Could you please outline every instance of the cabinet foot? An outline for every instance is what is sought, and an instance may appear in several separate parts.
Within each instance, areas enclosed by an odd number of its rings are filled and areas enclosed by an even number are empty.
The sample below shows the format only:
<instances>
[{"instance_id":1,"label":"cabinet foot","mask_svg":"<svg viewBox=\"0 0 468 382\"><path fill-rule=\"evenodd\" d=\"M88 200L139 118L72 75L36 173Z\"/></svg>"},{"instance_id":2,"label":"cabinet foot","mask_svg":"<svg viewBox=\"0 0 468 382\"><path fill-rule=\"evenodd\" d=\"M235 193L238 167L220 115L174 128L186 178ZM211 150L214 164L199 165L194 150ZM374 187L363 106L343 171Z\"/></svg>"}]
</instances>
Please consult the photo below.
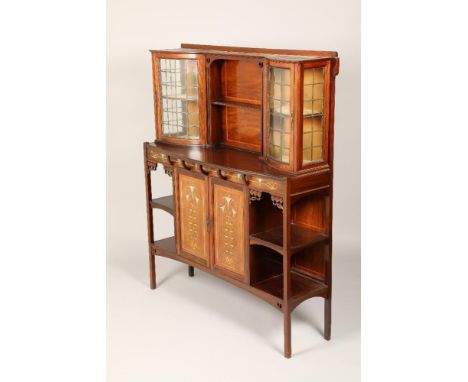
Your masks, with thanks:
<instances>
[{"instance_id":1,"label":"cabinet foot","mask_svg":"<svg viewBox=\"0 0 468 382\"><path fill-rule=\"evenodd\" d=\"M291 312L289 311L285 311L284 314L284 357L289 358L291 358Z\"/></svg>"},{"instance_id":2,"label":"cabinet foot","mask_svg":"<svg viewBox=\"0 0 468 382\"><path fill-rule=\"evenodd\" d=\"M154 257L151 253L150 255L149 258L149 262L150 280L150 288L152 289L156 289L156 281L155 262L155 255Z\"/></svg>"},{"instance_id":3,"label":"cabinet foot","mask_svg":"<svg viewBox=\"0 0 468 382\"><path fill-rule=\"evenodd\" d=\"M188 268L188 273L189 277L193 277L194 275L194 267L189 265Z\"/></svg>"},{"instance_id":4,"label":"cabinet foot","mask_svg":"<svg viewBox=\"0 0 468 382\"><path fill-rule=\"evenodd\" d=\"M329 298L324 300L324 337L326 340L330 340L331 336L331 299Z\"/></svg>"}]
</instances>

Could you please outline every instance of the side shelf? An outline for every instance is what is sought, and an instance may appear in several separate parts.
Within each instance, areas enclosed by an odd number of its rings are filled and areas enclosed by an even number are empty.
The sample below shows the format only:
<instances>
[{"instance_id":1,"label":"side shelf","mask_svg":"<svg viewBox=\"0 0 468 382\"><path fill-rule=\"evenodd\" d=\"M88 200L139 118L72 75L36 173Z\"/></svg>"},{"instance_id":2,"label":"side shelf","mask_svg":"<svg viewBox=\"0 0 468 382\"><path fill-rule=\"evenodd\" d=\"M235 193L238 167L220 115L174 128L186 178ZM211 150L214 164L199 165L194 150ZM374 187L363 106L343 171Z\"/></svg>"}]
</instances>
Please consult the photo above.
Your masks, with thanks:
<instances>
[{"instance_id":1,"label":"side shelf","mask_svg":"<svg viewBox=\"0 0 468 382\"><path fill-rule=\"evenodd\" d=\"M174 215L174 199L173 195L168 195L170 196L166 196L154 199L151 200L151 204L152 208L162 209L163 210L173 215Z\"/></svg>"},{"instance_id":2,"label":"side shelf","mask_svg":"<svg viewBox=\"0 0 468 382\"><path fill-rule=\"evenodd\" d=\"M328 236L326 233L318 232L312 230L295 224L291 224L291 256L305 248L321 242L328 241ZM283 254L283 226L278 226L268 230L250 235L250 245L261 245L272 249L280 254Z\"/></svg>"},{"instance_id":3,"label":"side shelf","mask_svg":"<svg viewBox=\"0 0 468 382\"><path fill-rule=\"evenodd\" d=\"M247 290L258 297L277 308L282 309L283 299L283 273L275 274L265 279L249 285L237 280L219 273L215 273L210 269L188 259L176 255L175 240L173 236L153 242L152 247L154 251L153 255L157 255L171 258L180 261L214 275L242 288ZM297 272L291 271L291 308L295 307L301 302L309 298L316 296L322 296L329 290L326 284Z\"/></svg>"},{"instance_id":4,"label":"side shelf","mask_svg":"<svg viewBox=\"0 0 468 382\"><path fill-rule=\"evenodd\" d=\"M161 251L165 253L171 253L175 254L176 250L175 240L174 236L156 241L153 244L153 249Z\"/></svg>"},{"instance_id":5,"label":"side shelf","mask_svg":"<svg viewBox=\"0 0 468 382\"><path fill-rule=\"evenodd\" d=\"M301 302L313 296L320 295L327 291L327 286L323 283L296 272L291 272L291 305L296 306ZM279 274L266 279L252 285L253 287L264 291L278 298L283 298L283 274Z\"/></svg>"}]
</instances>

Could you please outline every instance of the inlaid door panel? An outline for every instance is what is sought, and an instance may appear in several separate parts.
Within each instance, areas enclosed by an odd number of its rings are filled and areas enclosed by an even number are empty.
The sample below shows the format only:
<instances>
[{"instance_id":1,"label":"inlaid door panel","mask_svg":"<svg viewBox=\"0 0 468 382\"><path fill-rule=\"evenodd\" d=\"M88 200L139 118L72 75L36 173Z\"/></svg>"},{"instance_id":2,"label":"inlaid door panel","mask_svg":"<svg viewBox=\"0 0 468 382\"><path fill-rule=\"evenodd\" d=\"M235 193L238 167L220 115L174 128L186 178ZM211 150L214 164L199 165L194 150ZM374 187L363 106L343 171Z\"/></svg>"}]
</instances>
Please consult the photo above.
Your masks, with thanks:
<instances>
[{"instance_id":1,"label":"inlaid door panel","mask_svg":"<svg viewBox=\"0 0 468 382\"><path fill-rule=\"evenodd\" d=\"M245 199L244 192L240 189L224 185L224 184L213 183L213 208L214 230L214 267L220 269L229 271L241 276L245 275L245 239L244 235L245 231Z\"/></svg>"},{"instance_id":2,"label":"inlaid door panel","mask_svg":"<svg viewBox=\"0 0 468 382\"><path fill-rule=\"evenodd\" d=\"M207 202L208 196L207 181L205 177L201 176L197 177L180 172L178 178L179 216L180 247L184 255L188 254L204 260L205 265L208 265L209 254L207 224L208 220L208 206Z\"/></svg>"}]
</instances>

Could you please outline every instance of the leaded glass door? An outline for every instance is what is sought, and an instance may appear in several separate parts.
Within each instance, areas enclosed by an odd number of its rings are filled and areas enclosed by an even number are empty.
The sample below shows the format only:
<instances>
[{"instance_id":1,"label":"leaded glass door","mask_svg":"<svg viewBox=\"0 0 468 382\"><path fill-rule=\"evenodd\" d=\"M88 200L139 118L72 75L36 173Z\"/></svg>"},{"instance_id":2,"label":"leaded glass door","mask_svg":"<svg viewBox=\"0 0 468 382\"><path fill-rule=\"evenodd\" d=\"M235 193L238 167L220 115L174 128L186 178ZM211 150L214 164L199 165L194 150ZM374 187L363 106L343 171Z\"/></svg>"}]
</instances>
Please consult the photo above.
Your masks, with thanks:
<instances>
[{"instance_id":1,"label":"leaded glass door","mask_svg":"<svg viewBox=\"0 0 468 382\"><path fill-rule=\"evenodd\" d=\"M287 167L292 163L292 143L293 120L294 116L292 91L293 87L292 74L293 72L292 67L288 66L271 66L269 70L268 113L267 158Z\"/></svg>"},{"instance_id":2,"label":"leaded glass door","mask_svg":"<svg viewBox=\"0 0 468 382\"><path fill-rule=\"evenodd\" d=\"M168 55L155 55L153 59L158 117L158 124L157 135L159 140L177 143L193 144L204 143L205 119L205 73L204 60L196 55L184 55L188 58L175 57Z\"/></svg>"}]
</instances>

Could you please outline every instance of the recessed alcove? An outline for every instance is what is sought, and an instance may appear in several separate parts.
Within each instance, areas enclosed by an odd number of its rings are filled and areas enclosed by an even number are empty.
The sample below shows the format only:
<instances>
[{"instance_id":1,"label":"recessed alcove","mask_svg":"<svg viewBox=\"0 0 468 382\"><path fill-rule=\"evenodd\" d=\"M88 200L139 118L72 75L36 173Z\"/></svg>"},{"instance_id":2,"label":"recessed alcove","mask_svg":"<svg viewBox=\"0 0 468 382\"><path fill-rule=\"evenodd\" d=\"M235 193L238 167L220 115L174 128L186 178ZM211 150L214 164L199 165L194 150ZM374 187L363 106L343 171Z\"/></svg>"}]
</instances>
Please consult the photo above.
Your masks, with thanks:
<instances>
[{"instance_id":1,"label":"recessed alcove","mask_svg":"<svg viewBox=\"0 0 468 382\"><path fill-rule=\"evenodd\" d=\"M262 108L263 74L262 66L257 61L228 59L219 59L212 62L210 66L210 92L209 96L210 106L209 124L212 142L228 146L244 149L260 153L262 146Z\"/></svg>"}]
</instances>

